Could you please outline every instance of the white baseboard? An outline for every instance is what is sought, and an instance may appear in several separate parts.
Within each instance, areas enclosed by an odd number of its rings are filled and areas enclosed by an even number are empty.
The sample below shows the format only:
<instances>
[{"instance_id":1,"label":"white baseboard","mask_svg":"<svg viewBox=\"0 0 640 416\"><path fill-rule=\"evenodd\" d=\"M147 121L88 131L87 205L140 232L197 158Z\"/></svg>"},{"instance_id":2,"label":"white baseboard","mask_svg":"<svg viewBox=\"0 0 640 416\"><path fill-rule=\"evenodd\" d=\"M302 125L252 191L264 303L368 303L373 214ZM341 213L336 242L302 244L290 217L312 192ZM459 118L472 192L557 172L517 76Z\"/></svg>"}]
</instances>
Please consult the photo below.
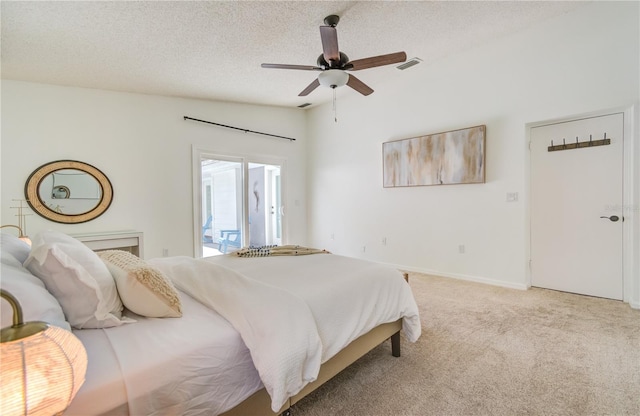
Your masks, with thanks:
<instances>
[{"instance_id":1,"label":"white baseboard","mask_svg":"<svg viewBox=\"0 0 640 416\"><path fill-rule=\"evenodd\" d=\"M435 276L452 278L462 280L487 284L491 285L521 290L527 290L528 286L524 283L516 283L503 281L484 277L460 274L454 273L450 273L427 269L423 269L407 266L395 265L393 266L403 270L413 272L426 274Z\"/></svg>"},{"instance_id":2,"label":"white baseboard","mask_svg":"<svg viewBox=\"0 0 640 416\"><path fill-rule=\"evenodd\" d=\"M524 284L508 282L477 276L443 272L434 270L398 265L390 265L404 271L420 273L441 277L445 277L487 284L497 286L521 290L527 290L528 286ZM640 309L640 301L631 300L628 303L632 309Z\"/></svg>"}]
</instances>

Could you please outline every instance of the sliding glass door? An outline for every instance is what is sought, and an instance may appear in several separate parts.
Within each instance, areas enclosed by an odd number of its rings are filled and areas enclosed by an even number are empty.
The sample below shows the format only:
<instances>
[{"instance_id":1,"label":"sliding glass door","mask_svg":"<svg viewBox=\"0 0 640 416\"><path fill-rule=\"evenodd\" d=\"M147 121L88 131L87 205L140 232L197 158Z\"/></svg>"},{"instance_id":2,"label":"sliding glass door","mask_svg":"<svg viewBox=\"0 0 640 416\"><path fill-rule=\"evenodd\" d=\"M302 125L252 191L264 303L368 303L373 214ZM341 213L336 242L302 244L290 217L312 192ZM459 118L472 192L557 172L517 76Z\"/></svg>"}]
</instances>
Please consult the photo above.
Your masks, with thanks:
<instances>
[{"instance_id":1,"label":"sliding glass door","mask_svg":"<svg viewBox=\"0 0 640 416\"><path fill-rule=\"evenodd\" d=\"M201 158L201 207L202 239L201 243L203 256L206 257L232 251L242 246L243 226L243 194L242 190L243 184L243 175L242 162L237 161Z\"/></svg>"},{"instance_id":2,"label":"sliding glass door","mask_svg":"<svg viewBox=\"0 0 640 416\"><path fill-rule=\"evenodd\" d=\"M280 192L280 166L276 165L249 163L249 208L248 212L249 228L249 246L281 245L281 233L282 211Z\"/></svg>"},{"instance_id":3,"label":"sliding glass door","mask_svg":"<svg viewBox=\"0 0 640 416\"><path fill-rule=\"evenodd\" d=\"M230 253L247 246L281 245L282 241L283 218L284 208L282 202L282 161L271 161L267 163L256 158L213 155L197 149L194 153L194 166L197 162L198 172L194 167L194 184L199 182L199 186L194 186L194 210L196 238L196 255L205 257Z\"/></svg>"}]
</instances>

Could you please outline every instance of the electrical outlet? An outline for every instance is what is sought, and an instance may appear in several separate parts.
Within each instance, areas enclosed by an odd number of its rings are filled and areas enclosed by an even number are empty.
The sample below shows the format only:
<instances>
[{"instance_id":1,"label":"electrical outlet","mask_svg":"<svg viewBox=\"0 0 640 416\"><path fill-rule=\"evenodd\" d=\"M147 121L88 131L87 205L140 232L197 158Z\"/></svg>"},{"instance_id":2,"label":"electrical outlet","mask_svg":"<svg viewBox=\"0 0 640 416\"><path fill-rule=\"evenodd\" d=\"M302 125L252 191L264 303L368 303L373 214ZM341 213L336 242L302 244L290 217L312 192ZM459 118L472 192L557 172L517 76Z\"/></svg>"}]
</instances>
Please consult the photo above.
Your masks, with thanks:
<instances>
[{"instance_id":1,"label":"electrical outlet","mask_svg":"<svg viewBox=\"0 0 640 416\"><path fill-rule=\"evenodd\" d=\"M167 257L169 256L169 252L168 248L163 248L162 251L162 257Z\"/></svg>"},{"instance_id":2,"label":"electrical outlet","mask_svg":"<svg viewBox=\"0 0 640 416\"><path fill-rule=\"evenodd\" d=\"M458 248L460 254L464 254L465 252L465 245L459 245Z\"/></svg>"},{"instance_id":3,"label":"electrical outlet","mask_svg":"<svg viewBox=\"0 0 640 416\"><path fill-rule=\"evenodd\" d=\"M506 201L509 202L517 202L518 200L518 192L507 192L506 197Z\"/></svg>"},{"instance_id":4,"label":"electrical outlet","mask_svg":"<svg viewBox=\"0 0 640 416\"><path fill-rule=\"evenodd\" d=\"M331 240L335 240L335 234L333 233L332 232L330 236Z\"/></svg>"},{"instance_id":5,"label":"electrical outlet","mask_svg":"<svg viewBox=\"0 0 640 416\"><path fill-rule=\"evenodd\" d=\"M363 245L362 247L362 251L363 253L366 252L366 245Z\"/></svg>"},{"instance_id":6,"label":"electrical outlet","mask_svg":"<svg viewBox=\"0 0 640 416\"><path fill-rule=\"evenodd\" d=\"M386 245L387 244L387 240L386 237L383 237L381 241L382 241L382 245Z\"/></svg>"}]
</instances>

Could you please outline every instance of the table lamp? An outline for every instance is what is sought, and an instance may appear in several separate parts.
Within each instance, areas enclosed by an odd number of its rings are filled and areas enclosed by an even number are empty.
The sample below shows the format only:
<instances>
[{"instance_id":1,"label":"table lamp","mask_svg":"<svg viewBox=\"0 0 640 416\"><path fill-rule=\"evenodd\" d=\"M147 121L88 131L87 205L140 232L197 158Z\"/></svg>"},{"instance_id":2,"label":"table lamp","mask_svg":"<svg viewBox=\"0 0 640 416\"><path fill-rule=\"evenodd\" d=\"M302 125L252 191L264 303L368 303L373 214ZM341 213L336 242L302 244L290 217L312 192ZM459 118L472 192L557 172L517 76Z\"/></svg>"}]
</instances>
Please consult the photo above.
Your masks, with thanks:
<instances>
[{"instance_id":1,"label":"table lamp","mask_svg":"<svg viewBox=\"0 0 640 416\"><path fill-rule=\"evenodd\" d=\"M0 412L3 416L24 415L39 415L48 416L60 414L66 409L83 383L87 367L87 356L85 348L78 338L69 331L43 322L31 322L23 323L21 307L16 298L5 290L0 289L0 294L13 308L13 326L0 329Z\"/></svg>"}]
</instances>

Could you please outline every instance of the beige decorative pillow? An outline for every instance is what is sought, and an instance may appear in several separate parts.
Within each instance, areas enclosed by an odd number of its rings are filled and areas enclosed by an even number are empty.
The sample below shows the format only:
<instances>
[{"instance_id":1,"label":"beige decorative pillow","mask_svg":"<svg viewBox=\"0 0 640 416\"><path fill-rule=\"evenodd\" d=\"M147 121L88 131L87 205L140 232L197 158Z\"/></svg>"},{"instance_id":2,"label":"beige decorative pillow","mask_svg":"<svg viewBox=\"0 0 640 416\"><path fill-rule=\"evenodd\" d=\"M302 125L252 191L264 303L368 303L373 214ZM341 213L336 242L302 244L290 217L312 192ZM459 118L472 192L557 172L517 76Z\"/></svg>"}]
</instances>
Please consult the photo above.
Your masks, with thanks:
<instances>
[{"instance_id":1,"label":"beige decorative pillow","mask_svg":"<svg viewBox=\"0 0 640 416\"><path fill-rule=\"evenodd\" d=\"M173 284L158 270L148 265L145 261L134 255L125 251L115 250L101 251L97 253L109 270L115 280L117 289L124 306L136 314L148 317L182 317L180 298Z\"/></svg>"}]
</instances>

